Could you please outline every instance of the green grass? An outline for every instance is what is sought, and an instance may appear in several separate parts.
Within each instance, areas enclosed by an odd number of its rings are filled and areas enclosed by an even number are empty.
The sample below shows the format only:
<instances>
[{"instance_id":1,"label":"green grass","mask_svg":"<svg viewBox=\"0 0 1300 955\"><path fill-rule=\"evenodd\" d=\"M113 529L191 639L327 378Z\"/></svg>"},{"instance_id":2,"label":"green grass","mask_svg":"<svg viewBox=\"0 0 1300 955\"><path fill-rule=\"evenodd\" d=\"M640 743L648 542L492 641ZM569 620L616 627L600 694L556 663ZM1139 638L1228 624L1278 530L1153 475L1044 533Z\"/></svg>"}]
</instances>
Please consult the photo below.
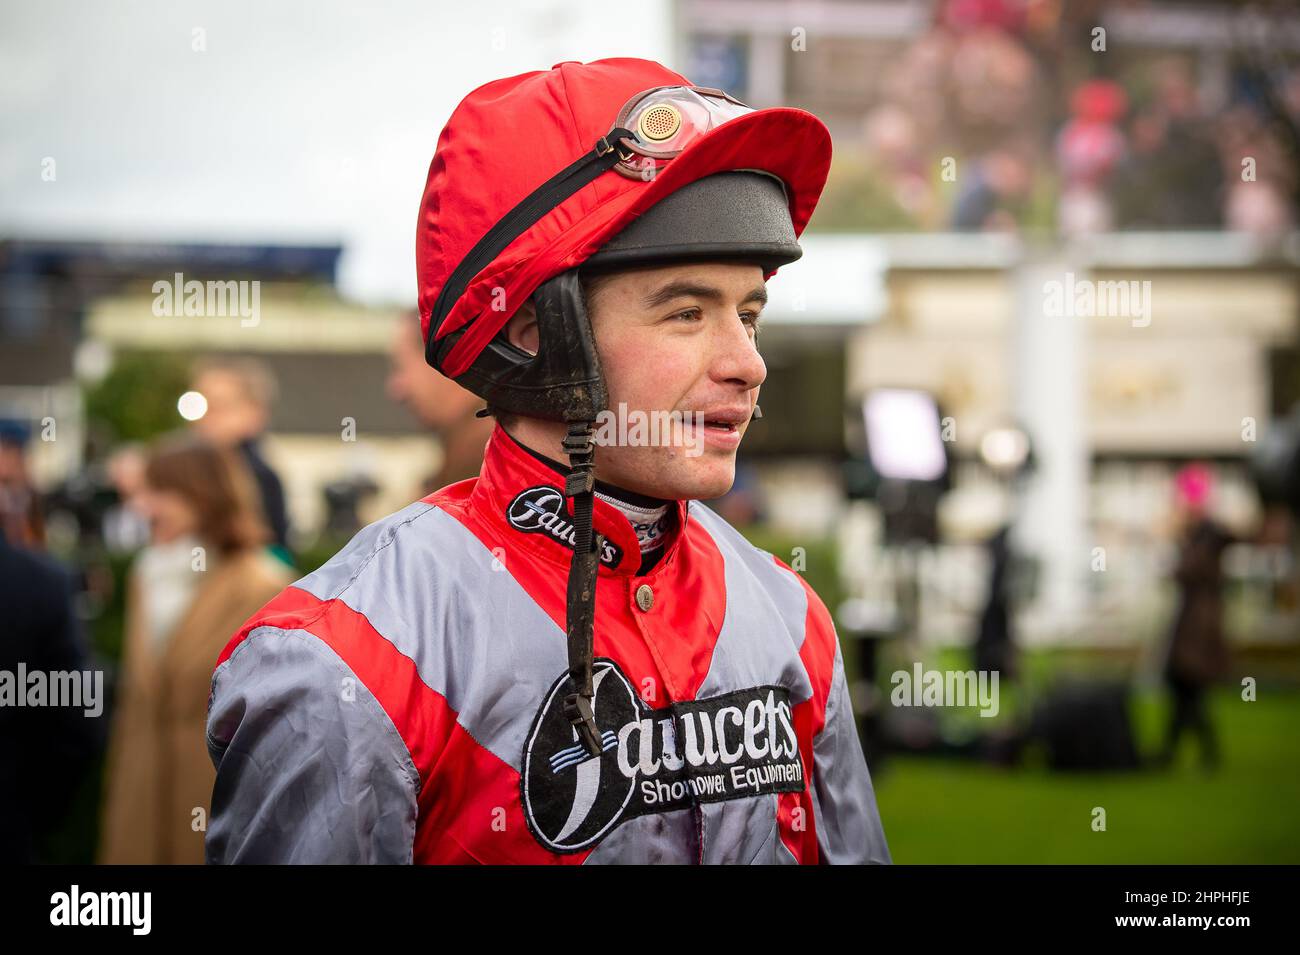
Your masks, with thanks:
<instances>
[{"instance_id":1,"label":"green grass","mask_svg":"<svg viewBox=\"0 0 1300 955\"><path fill-rule=\"evenodd\" d=\"M1257 702L1244 702L1232 687L1214 692L1211 705L1223 756L1218 771L1209 775L1201 769L1193 740L1185 736L1173 767L1111 774L1056 774L1039 765L1007 770L968 762L912 756L889 758L876 778L878 804L895 863L1059 863L1118 864L1297 863L1300 855L1300 693L1261 685ZM1142 753L1156 750L1166 713L1165 702L1159 694L1142 694L1136 699L1132 717ZM1106 831L1092 831L1093 807L1106 809Z\"/></svg>"}]
</instances>

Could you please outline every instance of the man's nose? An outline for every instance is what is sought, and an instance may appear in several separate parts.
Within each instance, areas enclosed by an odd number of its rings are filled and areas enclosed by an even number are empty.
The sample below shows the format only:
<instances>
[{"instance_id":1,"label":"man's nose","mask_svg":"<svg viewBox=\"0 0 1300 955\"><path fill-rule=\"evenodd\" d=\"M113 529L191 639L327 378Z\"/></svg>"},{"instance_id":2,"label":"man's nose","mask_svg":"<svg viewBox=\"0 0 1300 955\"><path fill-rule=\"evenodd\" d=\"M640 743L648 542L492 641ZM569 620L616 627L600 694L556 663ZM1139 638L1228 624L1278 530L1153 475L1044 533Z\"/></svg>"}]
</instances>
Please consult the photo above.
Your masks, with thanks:
<instances>
[{"instance_id":1,"label":"man's nose","mask_svg":"<svg viewBox=\"0 0 1300 955\"><path fill-rule=\"evenodd\" d=\"M747 391L756 388L766 379L766 365L758 351L756 343L747 326L737 315L722 323L713 339L715 348L710 373L718 382L739 382Z\"/></svg>"}]
</instances>

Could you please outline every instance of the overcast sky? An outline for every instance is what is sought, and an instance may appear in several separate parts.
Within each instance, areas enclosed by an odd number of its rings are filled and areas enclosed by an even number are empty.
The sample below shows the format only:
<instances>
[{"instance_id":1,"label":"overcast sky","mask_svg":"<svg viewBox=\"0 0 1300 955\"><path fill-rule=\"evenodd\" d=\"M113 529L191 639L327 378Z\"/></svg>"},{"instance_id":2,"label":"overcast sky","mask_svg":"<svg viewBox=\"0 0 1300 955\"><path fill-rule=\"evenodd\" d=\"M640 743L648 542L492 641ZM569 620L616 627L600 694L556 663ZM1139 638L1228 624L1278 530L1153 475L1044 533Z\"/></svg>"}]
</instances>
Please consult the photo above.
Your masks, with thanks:
<instances>
[{"instance_id":1,"label":"overcast sky","mask_svg":"<svg viewBox=\"0 0 1300 955\"><path fill-rule=\"evenodd\" d=\"M469 90L490 79L548 67L559 61L631 55L673 62L669 0L512 0L349 2L341 0L82 0L0 1L0 235L83 239L339 243L346 248L339 275L343 294L366 301L408 303L414 294L414 228L420 194L438 134L455 105ZM47 158L53 158L55 181L42 181Z\"/></svg>"}]
</instances>

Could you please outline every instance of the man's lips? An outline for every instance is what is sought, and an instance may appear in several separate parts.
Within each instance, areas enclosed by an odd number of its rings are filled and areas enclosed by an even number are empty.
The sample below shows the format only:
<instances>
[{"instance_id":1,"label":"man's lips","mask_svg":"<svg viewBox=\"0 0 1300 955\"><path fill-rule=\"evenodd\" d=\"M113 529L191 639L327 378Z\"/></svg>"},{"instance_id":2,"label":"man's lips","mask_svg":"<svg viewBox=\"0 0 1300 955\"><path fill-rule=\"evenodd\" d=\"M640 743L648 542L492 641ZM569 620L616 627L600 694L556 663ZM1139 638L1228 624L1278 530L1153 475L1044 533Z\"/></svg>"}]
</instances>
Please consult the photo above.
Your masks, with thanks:
<instances>
[{"instance_id":1,"label":"man's lips","mask_svg":"<svg viewBox=\"0 0 1300 955\"><path fill-rule=\"evenodd\" d=\"M692 423L703 419L705 428L725 432L736 431L744 424L749 421L752 415L752 406L746 405L728 405L696 410L687 413Z\"/></svg>"},{"instance_id":2,"label":"man's lips","mask_svg":"<svg viewBox=\"0 0 1300 955\"><path fill-rule=\"evenodd\" d=\"M752 406L746 405L718 406L687 412L687 420L693 427L702 421L703 427L698 429L705 445L725 451L735 450L739 444L744 426L752 416Z\"/></svg>"}]
</instances>

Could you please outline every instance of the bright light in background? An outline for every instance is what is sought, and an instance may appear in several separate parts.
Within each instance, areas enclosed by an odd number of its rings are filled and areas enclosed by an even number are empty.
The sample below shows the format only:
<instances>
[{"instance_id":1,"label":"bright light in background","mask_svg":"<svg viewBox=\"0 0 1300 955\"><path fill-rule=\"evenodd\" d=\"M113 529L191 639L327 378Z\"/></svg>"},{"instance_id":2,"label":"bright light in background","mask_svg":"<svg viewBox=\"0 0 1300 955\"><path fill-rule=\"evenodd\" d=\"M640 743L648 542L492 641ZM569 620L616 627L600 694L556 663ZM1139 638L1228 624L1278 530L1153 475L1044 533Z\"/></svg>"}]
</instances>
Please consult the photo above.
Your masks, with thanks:
<instances>
[{"instance_id":1,"label":"bright light in background","mask_svg":"<svg viewBox=\"0 0 1300 955\"><path fill-rule=\"evenodd\" d=\"M1000 427L991 430L984 435L980 444L980 455L988 467L995 471L1006 473L1014 473L1022 467L1027 459L1029 448L1028 437L1024 431L1015 427Z\"/></svg>"},{"instance_id":2,"label":"bright light in background","mask_svg":"<svg viewBox=\"0 0 1300 955\"><path fill-rule=\"evenodd\" d=\"M178 411L183 418L188 421L195 421L203 417L209 407L204 395L196 391L187 391L178 398L177 407Z\"/></svg>"},{"instance_id":3,"label":"bright light in background","mask_svg":"<svg viewBox=\"0 0 1300 955\"><path fill-rule=\"evenodd\" d=\"M937 406L932 396L920 390L880 388L869 393L864 403L864 415L867 431L868 449L873 466L880 475L888 479L930 481L942 478L946 468L946 457L943 446Z\"/></svg>"},{"instance_id":4,"label":"bright light in background","mask_svg":"<svg viewBox=\"0 0 1300 955\"><path fill-rule=\"evenodd\" d=\"M420 197L438 136L458 101L482 83L564 62L636 55L672 64L672 3L666 0L619 4L593 0L482 0L471 5L402 0L371 6L340 0L133 1L129 4L47 1L37 4L0 4L0 61L6 65L0 92L0 213L7 236L126 241L342 244L338 283L344 296L371 302L409 303L415 296L414 229Z\"/></svg>"},{"instance_id":5,"label":"bright light in background","mask_svg":"<svg viewBox=\"0 0 1300 955\"><path fill-rule=\"evenodd\" d=\"M76 376L81 381L92 384L102 381L112 369L114 358L111 346L104 342L88 338L78 344L74 353L73 363Z\"/></svg>"}]
</instances>

